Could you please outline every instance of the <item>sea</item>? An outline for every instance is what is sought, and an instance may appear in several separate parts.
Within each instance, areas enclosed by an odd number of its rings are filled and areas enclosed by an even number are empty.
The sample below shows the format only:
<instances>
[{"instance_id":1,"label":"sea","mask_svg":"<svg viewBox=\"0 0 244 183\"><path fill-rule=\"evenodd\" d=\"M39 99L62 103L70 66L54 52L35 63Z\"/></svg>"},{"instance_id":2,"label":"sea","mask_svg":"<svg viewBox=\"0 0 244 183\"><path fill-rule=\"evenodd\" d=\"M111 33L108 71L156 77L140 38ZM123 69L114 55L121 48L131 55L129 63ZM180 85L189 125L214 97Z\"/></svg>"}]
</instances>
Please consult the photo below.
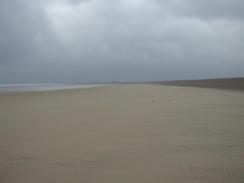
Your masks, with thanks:
<instances>
[{"instance_id":1,"label":"sea","mask_svg":"<svg viewBox=\"0 0 244 183\"><path fill-rule=\"evenodd\" d=\"M0 93L13 92L18 92L37 91L48 91L59 90L70 89L89 88L100 87L106 85L104 84L72 84L54 83L39 83L37 84L0 84Z\"/></svg>"}]
</instances>

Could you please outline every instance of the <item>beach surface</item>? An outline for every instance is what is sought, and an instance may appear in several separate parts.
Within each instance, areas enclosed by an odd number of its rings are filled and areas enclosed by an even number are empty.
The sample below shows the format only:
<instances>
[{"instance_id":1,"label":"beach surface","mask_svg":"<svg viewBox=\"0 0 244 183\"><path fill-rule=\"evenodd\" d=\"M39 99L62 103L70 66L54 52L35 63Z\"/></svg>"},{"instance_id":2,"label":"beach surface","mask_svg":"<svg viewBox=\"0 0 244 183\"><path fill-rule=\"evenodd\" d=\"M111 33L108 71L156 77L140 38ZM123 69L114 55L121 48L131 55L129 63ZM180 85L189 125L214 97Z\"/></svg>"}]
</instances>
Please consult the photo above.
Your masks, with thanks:
<instances>
[{"instance_id":1,"label":"beach surface","mask_svg":"<svg viewBox=\"0 0 244 183\"><path fill-rule=\"evenodd\" d=\"M156 85L148 85L115 85L93 88L35 92L16 92L0 94L0 183L65 183L69 182L100 183L156 183L160 182L171 183L244 183L244 92L222 90Z\"/></svg>"}]
</instances>

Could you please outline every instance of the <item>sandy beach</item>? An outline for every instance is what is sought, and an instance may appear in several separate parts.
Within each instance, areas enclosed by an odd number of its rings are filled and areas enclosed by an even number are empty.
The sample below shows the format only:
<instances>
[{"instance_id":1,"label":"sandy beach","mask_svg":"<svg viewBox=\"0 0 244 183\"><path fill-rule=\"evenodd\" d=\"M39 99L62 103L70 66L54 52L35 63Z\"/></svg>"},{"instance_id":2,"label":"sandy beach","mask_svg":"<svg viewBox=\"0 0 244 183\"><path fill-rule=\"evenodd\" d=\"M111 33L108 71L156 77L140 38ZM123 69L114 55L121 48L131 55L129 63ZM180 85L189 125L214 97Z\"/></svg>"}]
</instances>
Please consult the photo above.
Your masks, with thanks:
<instances>
[{"instance_id":1,"label":"sandy beach","mask_svg":"<svg viewBox=\"0 0 244 183\"><path fill-rule=\"evenodd\" d=\"M223 90L157 85L148 85L114 85L95 88L35 92L9 93L0 94L0 183L81 183L156 183L160 182L171 183L244 183L244 92Z\"/></svg>"}]
</instances>

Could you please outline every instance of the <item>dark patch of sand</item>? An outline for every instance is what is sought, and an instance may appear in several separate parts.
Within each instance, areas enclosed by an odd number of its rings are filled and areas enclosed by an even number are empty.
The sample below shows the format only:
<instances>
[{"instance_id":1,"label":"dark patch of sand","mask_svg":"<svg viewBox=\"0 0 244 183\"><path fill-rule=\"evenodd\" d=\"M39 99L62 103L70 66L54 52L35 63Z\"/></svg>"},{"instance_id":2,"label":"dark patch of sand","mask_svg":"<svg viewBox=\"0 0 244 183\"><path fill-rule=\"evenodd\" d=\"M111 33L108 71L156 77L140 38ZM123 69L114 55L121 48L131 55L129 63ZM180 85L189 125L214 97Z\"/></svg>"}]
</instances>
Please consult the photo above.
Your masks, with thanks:
<instances>
[{"instance_id":1,"label":"dark patch of sand","mask_svg":"<svg viewBox=\"0 0 244 183\"><path fill-rule=\"evenodd\" d=\"M244 78L225 78L221 79L211 79L193 80L184 80L166 81L156 81L150 82L148 83L155 84L160 84L174 86L187 86L194 87L209 88L224 89L239 90L244 91Z\"/></svg>"}]
</instances>

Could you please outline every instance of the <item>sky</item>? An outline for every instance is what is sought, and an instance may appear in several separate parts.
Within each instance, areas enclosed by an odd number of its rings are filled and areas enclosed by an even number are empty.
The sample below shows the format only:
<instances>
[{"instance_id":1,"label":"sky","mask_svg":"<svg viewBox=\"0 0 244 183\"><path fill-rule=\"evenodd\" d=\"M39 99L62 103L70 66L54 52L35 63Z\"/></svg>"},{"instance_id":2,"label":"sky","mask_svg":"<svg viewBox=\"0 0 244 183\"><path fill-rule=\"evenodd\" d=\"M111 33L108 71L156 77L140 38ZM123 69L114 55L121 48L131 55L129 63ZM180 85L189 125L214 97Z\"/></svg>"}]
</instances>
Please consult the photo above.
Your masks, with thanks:
<instances>
[{"instance_id":1,"label":"sky","mask_svg":"<svg viewBox=\"0 0 244 183\"><path fill-rule=\"evenodd\" d=\"M0 0L0 83L76 82L99 82L122 81L142 81L159 80L192 79L224 77L237 77L244 76L244 0L238 0L40 0L36 1L30 0Z\"/></svg>"}]
</instances>

